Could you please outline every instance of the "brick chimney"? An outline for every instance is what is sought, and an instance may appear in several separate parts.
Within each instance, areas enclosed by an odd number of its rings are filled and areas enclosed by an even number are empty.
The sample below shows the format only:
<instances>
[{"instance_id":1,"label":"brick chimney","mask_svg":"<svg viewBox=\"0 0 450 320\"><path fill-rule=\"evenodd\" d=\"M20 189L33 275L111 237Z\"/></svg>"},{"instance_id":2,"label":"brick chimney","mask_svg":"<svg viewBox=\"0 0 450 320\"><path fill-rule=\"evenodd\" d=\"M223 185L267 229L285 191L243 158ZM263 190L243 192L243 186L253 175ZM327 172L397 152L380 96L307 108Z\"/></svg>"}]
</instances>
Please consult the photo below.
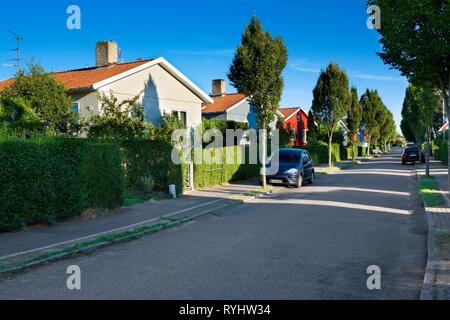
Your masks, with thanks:
<instances>
[{"instance_id":1,"label":"brick chimney","mask_svg":"<svg viewBox=\"0 0 450 320\"><path fill-rule=\"evenodd\" d=\"M213 80L212 83L212 97L222 97L226 95L226 81L222 79L217 79L219 80Z\"/></svg>"},{"instance_id":2,"label":"brick chimney","mask_svg":"<svg viewBox=\"0 0 450 320\"><path fill-rule=\"evenodd\" d=\"M116 42L114 41L100 41L102 42L97 42L96 47L96 66L99 67L104 67L109 66L118 62L118 46Z\"/></svg>"}]
</instances>

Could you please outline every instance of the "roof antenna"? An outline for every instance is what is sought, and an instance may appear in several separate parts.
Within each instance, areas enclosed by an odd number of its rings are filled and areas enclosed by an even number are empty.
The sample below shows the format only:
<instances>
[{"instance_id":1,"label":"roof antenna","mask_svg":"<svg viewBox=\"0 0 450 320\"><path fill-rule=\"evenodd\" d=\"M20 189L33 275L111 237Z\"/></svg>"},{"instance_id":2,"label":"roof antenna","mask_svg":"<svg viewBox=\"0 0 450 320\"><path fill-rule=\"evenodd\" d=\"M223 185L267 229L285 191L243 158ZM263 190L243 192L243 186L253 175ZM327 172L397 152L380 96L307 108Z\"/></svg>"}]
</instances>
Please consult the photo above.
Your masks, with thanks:
<instances>
[{"instance_id":1,"label":"roof antenna","mask_svg":"<svg viewBox=\"0 0 450 320\"><path fill-rule=\"evenodd\" d=\"M10 50L12 51L16 51L17 53L17 58L15 59L9 59L12 61L16 61L17 65L15 66L17 67L19 72L21 72L21 41L25 40L24 39L22 36L10 30L5 30L8 32L16 39L17 43L17 47L13 49Z\"/></svg>"}]
</instances>

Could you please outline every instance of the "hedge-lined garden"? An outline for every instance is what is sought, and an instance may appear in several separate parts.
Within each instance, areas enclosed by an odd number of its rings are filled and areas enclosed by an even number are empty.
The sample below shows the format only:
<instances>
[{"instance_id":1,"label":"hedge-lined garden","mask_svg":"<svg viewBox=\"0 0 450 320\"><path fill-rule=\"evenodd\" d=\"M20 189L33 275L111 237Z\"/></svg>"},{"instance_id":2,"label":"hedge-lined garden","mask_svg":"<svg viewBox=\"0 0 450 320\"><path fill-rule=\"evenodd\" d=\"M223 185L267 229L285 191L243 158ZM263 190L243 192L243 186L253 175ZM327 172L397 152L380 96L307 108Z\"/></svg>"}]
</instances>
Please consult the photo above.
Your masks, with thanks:
<instances>
[{"instance_id":1,"label":"hedge-lined garden","mask_svg":"<svg viewBox=\"0 0 450 320\"><path fill-rule=\"evenodd\" d=\"M52 139L46 138L29 140L10 138L0 142L0 199L0 232L16 230L30 224L51 224L58 220L81 214L85 210L92 208L115 208L121 205L124 185L122 170L120 149L117 144L109 143L92 143L86 140L74 139Z\"/></svg>"},{"instance_id":2,"label":"hedge-lined garden","mask_svg":"<svg viewBox=\"0 0 450 320\"><path fill-rule=\"evenodd\" d=\"M129 189L138 190L142 190L142 177L151 177L154 181L154 191L167 192L169 184L173 184L177 186L177 192L180 193L183 191L183 167L180 165L175 165L171 158L172 150L172 146L164 142L145 140L126 140L121 143L124 153L125 173L127 182Z\"/></svg>"},{"instance_id":3,"label":"hedge-lined garden","mask_svg":"<svg viewBox=\"0 0 450 320\"><path fill-rule=\"evenodd\" d=\"M448 141L445 141L441 140L436 142L438 143L436 144L433 143L432 148L432 154L436 160L440 160L441 161L445 164L448 165Z\"/></svg>"},{"instance_id":4,"label":"hedge-lined garden","mask_svg":"<svg viewBox=\"0 0 450 320\"><path fill-rule=\"evenodd\" d=\"M90 209L114 209L123 205L124 195L130 192L144 192L149 179L155 191L167 192L170 184L176 185L179 193L183 192L183 183L185 176L185 166L174 164L171 158L172 146L163 142L137 139L121 141L56 138L47 138L25 139L12 137L0 139L0 160L2 164L0 168L0 233L18 230L27 225L44 224L51 224L69 217L77 216ZM194 164L195 187L206 187L228 182L247 179L259 176L260 164L249 164L250 147L233 147L214 149L213 154L218 152L224 160L229 152L235 157L232 164ZM203 149L204 160L211 150Z\"/></svg>"},{"instance_id":5,"label":"hedge-lined garden","mask_svg":"<svg viewBox=\"0 0 450 320\"><path fill-rule=\"evenodd\" d=\"M234 164L228 164L224 161L225 164L194 164L194 172L195 170L194 183L195 187L200 188L212 186L224 183L258 177L260 172L260 165L254 164L250 164L249 158L250 148L248 147L243 148L238 146L227 147L211 150L203 149L203 159L207 159L211 153L214 157L218 151L222 159L226 160L227 151L233 154L235 159ZM242 162L236 161L239 159L243 159L245 164L239 164Z\"/></svg>"},{"instance_id":6,"label":"hedge-lined garden","mask_svg":"<svg viewBox=\"0 0 450 320\"><path fill-rule=\"evenodd\" d=\"M301 147L308 151L311 155L315 164L324 164L328 162L328 146L325 142L317 141L311 141L307 147ZM352 157L352 148L350 147L348 148L336 143L332 145L332 161L335 162L346 160Z\"/></svg>"}]
</instances>

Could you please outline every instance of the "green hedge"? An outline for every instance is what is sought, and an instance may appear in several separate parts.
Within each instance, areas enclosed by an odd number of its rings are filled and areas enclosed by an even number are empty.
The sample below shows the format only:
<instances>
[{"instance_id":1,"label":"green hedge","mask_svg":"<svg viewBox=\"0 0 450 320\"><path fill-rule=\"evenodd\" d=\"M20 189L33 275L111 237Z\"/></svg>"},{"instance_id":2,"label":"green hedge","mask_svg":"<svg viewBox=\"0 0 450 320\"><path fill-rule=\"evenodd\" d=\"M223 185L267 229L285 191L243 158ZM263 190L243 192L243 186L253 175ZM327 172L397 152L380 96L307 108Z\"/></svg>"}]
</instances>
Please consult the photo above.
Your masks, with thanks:
<instances>
[{"instance_id":1,"label":"green hedge","mask_svg":"<svg viewBox=\"0 0 450 320\"><path fill-rule=\"evenodd\" d=\"M434 150L433 151L434 157L438 160L442 161L444 164L448 165L448 141L440 141L438 146L434 146L433 148Z\"/></svg>"},{"instance_id":2,"label":"green hedge","mask_svg":"<svg viewBox=\"0 0 450 320\"><path fill-rule=\"evenodd\" d=\"M256 164L250 164L248 159L250 148L248 147L242 148L238 146L233 147L229 147L214 149L214 151L203 150L204 160L209 153L215 155L217 151L222 158L222 159L226 159L226 153L228 149L230 152L234 152L234 164L195 164L194 167L194 183L196 188L202 188L216 185L223 183L242 180L251 178L258 177L260 172L260 165ZM238 161L238 159L244 159L243 163Z\"/></svg>"},{"instance_id":3,"label":"green hedge","mask_svg":"<svg viewBox=\"0 0 450 320\"><path fill-rule=\"evenodd\" d=\"M324 142L318 141L311 141L307 147L301 148L308 151L311 155L315 164L324 164L328 163L328 144ZM351 152L349 155L347 148L338 144L332 144L332 161L335 162L346 160L351 156Z\"/></svg>"},{"instance_id":4,"label":"green hedge","mask_svg":"<svg viewBox=\"0 0 450 320\"><path fill-rule=\"evenodd\" d=\"M312 141L307 145L309 146L302 148L308 151L311 155L315 164L321 164L328 163L328 146L326 143L319 141Z\"/></svg>"},{"instance_id":5,"label":"green hedge","mask_svg":"<svg viewBox=\"0 0 450 320\"><path fill-rule=\"evenodd\" d=\"M128 140L121 143L125 156L125 172L128 189L141 190L142 177L150 175L155 179L155 191L159 191L167 193L170 184L175 184L177 187L177 192L182 193L183 189L184 166L174 164L171 157L173 147L169 144L163 142L146 140Z\"/></svg>"},{"instance_id":6,"label":"green hedge","mask_svg":"<svg viewBox=\"0 0 450 320\"><path fill-rule=\"evenodd\" d=\"M0 232L17 230L29 224L37 224L42 223L51 224L60 219L78 215L88 208L116 208L122 204L123 184L123 177L121 165L121 155L119 145L111 143L91 143L86 140L78 139L67 139L45 138L29 140L10 138L0 142L0 208Z\"/></svg>"}]
</instances>

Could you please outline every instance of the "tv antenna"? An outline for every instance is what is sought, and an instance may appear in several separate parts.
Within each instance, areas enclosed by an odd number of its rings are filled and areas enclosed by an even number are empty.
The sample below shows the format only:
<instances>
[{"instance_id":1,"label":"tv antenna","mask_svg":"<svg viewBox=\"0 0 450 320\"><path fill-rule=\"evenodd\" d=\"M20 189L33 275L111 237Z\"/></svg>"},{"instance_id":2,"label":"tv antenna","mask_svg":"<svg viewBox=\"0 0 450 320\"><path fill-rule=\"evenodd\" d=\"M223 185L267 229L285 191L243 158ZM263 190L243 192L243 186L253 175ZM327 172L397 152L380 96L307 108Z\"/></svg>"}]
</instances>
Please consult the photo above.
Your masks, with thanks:
<instances>
[{"instance_id":1,"label":"tv antenna","mask_svg":"<svg viewBox=\"0 0 450 320\"><path fill-rule=\"evenodd\" d=\"M15 59L11 59L9 60L14 61L17 63L16 68L17 66L19 73L21 70L21 41L25 40L24 39L22 36L12 31L7 29L6 31L12 35L16 40L17 44L16 48L12 49L9 50L14 51L18 52L17 53L17 58Z\"/></svg>"}]
</instances>

